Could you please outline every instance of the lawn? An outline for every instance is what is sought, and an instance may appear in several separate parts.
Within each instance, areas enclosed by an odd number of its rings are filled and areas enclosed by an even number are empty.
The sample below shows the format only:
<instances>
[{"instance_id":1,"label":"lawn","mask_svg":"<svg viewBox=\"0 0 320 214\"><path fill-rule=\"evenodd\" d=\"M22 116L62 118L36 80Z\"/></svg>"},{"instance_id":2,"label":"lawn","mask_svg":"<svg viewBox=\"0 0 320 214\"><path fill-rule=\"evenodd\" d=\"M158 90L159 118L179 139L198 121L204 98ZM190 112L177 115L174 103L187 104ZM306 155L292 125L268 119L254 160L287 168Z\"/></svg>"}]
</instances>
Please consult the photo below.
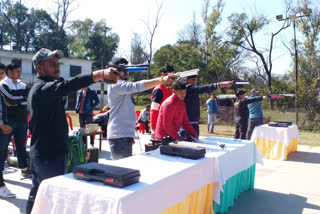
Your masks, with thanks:
<instances>
[{"instance_id":1,"label":"lawn","mask_svg":"<svg viewBox=\"0 0 320 214\"><path fill-rule=\"evenodd\" d=\"M200 135L203 136L215 136L220 137L233 138L233 136L235 131L235 127L234 126L226 125L222 125L218 123L217 123L215 127L215 133L213 134L207 132L207 129L206 124L200 124ZM320 146L320 133L309 132L305 131L300 131L300 139L299 144L301 144L311 146ZM268 117L271 121L276 120L280 120L293 121L295 120L295 116L293 112L291 113L284 113L273 111L264 111L265 118L266 117ZM75 127L79 127L79 123L78 114L73 111L67 111L67 115L68 114L71 116L73 125ZM142 110L146 107L144 106L137 106L136 105L135 110ZM98 114L99 111L95 111L94 114ZM208 120L204 117L202 121Z\"/></svg>"}]
</instances>

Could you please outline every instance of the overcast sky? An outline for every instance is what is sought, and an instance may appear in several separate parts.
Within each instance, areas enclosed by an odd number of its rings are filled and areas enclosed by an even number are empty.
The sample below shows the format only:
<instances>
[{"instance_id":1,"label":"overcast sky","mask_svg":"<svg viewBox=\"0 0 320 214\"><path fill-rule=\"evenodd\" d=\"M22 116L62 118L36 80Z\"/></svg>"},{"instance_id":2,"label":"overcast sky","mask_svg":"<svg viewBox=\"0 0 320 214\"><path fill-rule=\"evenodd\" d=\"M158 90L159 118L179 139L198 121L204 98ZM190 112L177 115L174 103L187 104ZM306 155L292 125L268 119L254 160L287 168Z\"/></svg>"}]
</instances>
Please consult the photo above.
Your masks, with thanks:
<instances>
[{"instance_id":1,"label":"overcast sky","mask_svg":"<svg viewBox=\"0 0 320 214\"><path fill-rule=\"evenodd\" d=\"M157 0L79 0L72 6L76 9L71 14L69 20L92 18L95 22L105 18L108 27L111 27L113 32L117 33L120 37L120 46L118 55L128 55L130 47L130 41L134 32L146 35L146 29L142 20L147 20L149 16L151 21L157 9ZM178 32L191 22L194 11L199 23L201 23L201 13L203 0L164 0L163 9L163 13L158 30L157 30L154 43L154 49L157 49L166 44L174 44L177 40ZM245 12L250 15L258 14L262 13L272 20L271 25L264 31L270 33L276 31L280 23L276 21L275 16L284 12L283 8L283 4L281 0L225 0L225 6L223 12L223 20L226 22L229 15L233 12ZM289 51L282 46L282 40L289 41L293 38L293 32L292 28L288 28L280 36L276 38L275 49L273 57L273 72L281 74L289 71L292 65L289 53ZM24 0L23 3L29 7L42 8L52 13L53 1L47 0ZM258 40L260 46L268 47L264 37ZM212 5L216 1L211 1Z\"/></svg>"}]
</instances>

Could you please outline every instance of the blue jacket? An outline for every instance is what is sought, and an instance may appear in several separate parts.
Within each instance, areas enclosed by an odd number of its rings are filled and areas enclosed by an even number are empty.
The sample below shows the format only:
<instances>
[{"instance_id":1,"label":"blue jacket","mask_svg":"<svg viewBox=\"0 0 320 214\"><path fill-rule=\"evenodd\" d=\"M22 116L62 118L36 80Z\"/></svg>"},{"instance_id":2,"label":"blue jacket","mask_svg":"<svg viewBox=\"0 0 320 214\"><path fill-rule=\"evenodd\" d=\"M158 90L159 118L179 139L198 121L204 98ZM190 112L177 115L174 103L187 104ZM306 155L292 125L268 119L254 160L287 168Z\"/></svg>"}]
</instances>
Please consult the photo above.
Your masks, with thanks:
<instances>
[{"instance_id":1,"label":"blue jacket","mask_svg":"<svg viewBox=\"0 0 320 214\"><path fill-rule=\"evenodd\" d=\"M219 111L217 101L216 99L212 100L211 98L207 100L206 103L208 108L207 112L210 114L217 113L215 114L219 114Z\"/></svg>"},{"instance_id":2,"label":"blue jacket","mask_svg":"<svg viewBox=\"0 0 320 214\"><path fill-rule=\"evenodd\" d=\"M259 118L263 118L263 114L261 106L261 101L257 102L256 102L249 104L248 103L249 115L249 119ZM260 96L255 96L251 95L248 99L252 99L253 98L258 97Z\"/></svg>"},{"instance_id":3,"label":"blue jacket","mask_svg":"<svg viewBox=\"0 0 320 214\"><path fill-rule=\"evenodd\" d=\"M203 86L200 86L189 84L187 86L187 91L185 99L184 99L186 106L187 115L190 122L199 122L200 120L200 107L199 94L208 93L209 93L217 89L218 89L218 84L211 84Z\"/></svg>"},{"instance_id":4,"label":"blue jacket","mask_svg":"<svg viewBox=\"0 0 320 214\"><path fill-rule=\"evenodd\" d=\"M96 92L93 90L89 88L88 89L86 93L85 100L83 104L82 113L92 113L95 106L99 104L100 102ZM82 89L81 89L77 91L77 100L75 109L77 113L79 112L81 99L83 95L82 94Z\"/></svg>"}]
</instances>

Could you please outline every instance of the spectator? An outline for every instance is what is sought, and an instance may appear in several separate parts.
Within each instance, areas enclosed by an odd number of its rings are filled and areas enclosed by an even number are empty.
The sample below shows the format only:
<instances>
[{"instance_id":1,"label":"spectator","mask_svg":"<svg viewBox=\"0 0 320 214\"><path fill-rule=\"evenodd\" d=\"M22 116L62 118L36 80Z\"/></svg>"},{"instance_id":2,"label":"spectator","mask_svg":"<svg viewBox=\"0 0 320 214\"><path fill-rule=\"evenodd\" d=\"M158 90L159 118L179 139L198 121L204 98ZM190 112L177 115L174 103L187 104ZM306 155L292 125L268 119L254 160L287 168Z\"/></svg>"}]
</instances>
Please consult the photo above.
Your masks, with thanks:
<instances>
[{"instance_id":1,"label":"spectator","mask_svg":"<svg viewBox=\"0 0 320 214\"><path fill-rule=\"evenodd\" d=\"M249 123L247 132L246 137L246 139L250 140L252 133L255 127L263 124L263 114L261 106L261 101L259 102L252 103L248 105L249 113ZM250 99L259 96L260 91L257 90L257 89L253 89L250 91L251 95L249 98Z\"/></svg>"},{"instance_id":2,"label":"spectator","mask_svg":"<svg viewBox=\"0 0 320 214\"><path fill-rule=\"evenodd\" d=\"M27 87L27 85L20 80L21 72L21 68L20 64L9 64L6 69L7 76L1 82L1 90L3 94L8 107L7 108L8 125L12 127L9 140L10 140L12 136L15 144L18 162L18 166L21 170L21 175L25 177L31 177L31 172L27 164L27 157L26 146L25 146L27 138L28 127L27 114L28 116L27 107L27 98L29 90Z\"/></svg>"},{"instance_id":3,"label":"spectator","mask_svg":"<svg viewBox=\"0 0 320 214\"><path fill-rule=\"evenodd\" d=\"M12 130L12 128L8 125L6 107L5 101L3 97L1 91L0 93L0 197L11 198L9 197L13 197L17 196L13 193L5 186L3 174L4 169L4 165L6 156L6 152L10 138L10 134ZM2 80L4 76L4 71L5 67L4 65L0 63L0 80Z\"/></svg>"},{"instance_id":4,"label":"spectator","mask_svg":"<svg viewBox=\"0 0 320 214\"><path fill-rule=\"evenodd\" d=\"M88 87L84 87L86 88L80 89L77 93L77 100L75 109L76 111L79 115L79 120L80 126L81 128L85 128L87 123L88 124L92 123L93 117L92 112L93 114L94 107L100 103L99 100L97 93L93 90ZM90 142L91 146L94 146L94 136L90 136Z\"/></svg>"},{"instance_id":5,"label":"spectator","mask_svg":"<svg viewBox=\"0 0 320 214\"><path fill-rule=\"evenodd\" d=\"M194 127L199 137L199 131L200 111L200 107L199 94L208 93L209 93L219 88L230 88L232 85L232 81L228 81L200 86L195 85L197 81L197 75L193 75L186 78L185 81L188 83L187 88L187 92L186 96L184 100L186 104L186 109L188 117L190 124Z\"/></svg>"},{"instance_id":6,"label":"spectator","mask_svg":"<svg viewBox=\"0 0 320 214\"><path fill-rule=\"evenodd\" d=\"M103 138L106 138L107 134L107 127L109 119L110 113L110 107L109 109L107 105L106 107L105 105L104 110L106 112L100 113L94 117L93 118L92 124L93 123L98 124L101 128L103 132Z\"/></svg>"},{"instance_id":7,"label":"spectator","mask_svg":"<svg viewBox=\"0 0 320 214\"><path fill-rule=\"evenodd\" d=\"M66 157L68 145L68 126L64 107L65 103L63 97L72 92L88 86L93 83L104 79L109 79L115 81L119 78L118 71L114 68L96 71L88 74L82 74L68 80L64 80L60 75L59 59L63 58L64 54L59 50L52 51L42 48L34 55L32 61L34 67L38 74L38 80L33 86L30 91L28 99L28 108L30 112L30 130L32 135L31 139L30 156L32 175L32 186L27 204L27 214L31 212L38 188L42 180L66 173Z\"/></svg>"},{"instance_id":8,"label":"spectator","mask_svg":"<svg viewBox=\"0 0 320 214\"><path fill-rule=\"evenodd\" d=\"M210 132L210 133L214 133L214 128L217 115L218 113L219 115L219 110L215 94L213 92L211 95L211 98L206 101L207 106L208 110L207 109L208 115L208 120L207 129L208 133L210 128ZM211 130L210 127L210 125L211 126Z\"/></svg>"},{"instance_id":9,"label":"spectator","mask_svg":"<svg viewBox=\"0 0 320 214\"><path fill-rule=\"evenodd\" d=\"M152 106L148 105L147 105L145 109L142 110L139 116L138 121L138 122L146 124L145 125L146 134L147 133L149 133L149 129L150 117L150 107Z\"/></svg>"},{"instance_id":10,"label":"spectator","mask_svg":"<svg viewBox=\"0 0 320 214\"><path fill-rule=\"evenodd\" d=\"M236 93L237 98L234 104L234 118L236 125L236 131L234 137L236 139L246 139L246 136L248 124L248 119L249 115L248 104L261 101L262 99L266 99L269 97L265 96L262 96L264 97L259 96L249 99L245 98L245 94L246 92L245 90L241 90Z\"/></svg>"},{"instance_id":11,"label":"spectator","mask_svg":"<svg viewBox=\"0 0 320 214\"><path fill-rule=\"evenodd\" d=\"M173 82L171 83L162 83L155 87L153 91L152 90L151 101L151 106L150 117L151 127L152 131L151 138L154 138L154 131L156 128L159 111L161 104L172 94L171 87ZM175 73L175 69L171 66L170 65L166 65L166 66L162 68L160 72L161 72L162 76L165 76L169 74Z\"/></svg>"},{"instance_id":12,"label":"spectator","mask_svg":"<svg viewBox=\"0 0 320 214\"><path fill-rule=\"evenodd\" d=\"M134 106L132 101L131 94L144 91L152 88L162 83L166 85L170 85L174 81L175 75L166 76L153 79L149 80L144 80L137 82L126 82L129 76L128 72L120 71L120 79L117 84L112 85L108 85L108 103L110 107L110 116L107 131L108 134L107 137L110 147L113 160L124 158L132 155L132 145L133 139L135 135L136 117ZM126 63L117 59L112 63L116 65L122 64Z\"/></svg>"},{"instance_id":13,"label":"spectator","mask_svg":"<svg viewBox=\"0 0 320 214\"><path fill-rule=\"evenodd\" d=\"M169 136L175 140L186 140L184 136L179 136L178 132L181 126L187 133L189 135L193 136L194 138L198 138L197 133L189 122L186 111L186 105L184 101L187 92L186 88L187 86L185 82L181 81L176 81L172 86L172 90L173 94L167 99L163 103L160 109L159 115L156 128L155 133L156 138L161 140L165 137Z\"/></svg>"}]
</instances>

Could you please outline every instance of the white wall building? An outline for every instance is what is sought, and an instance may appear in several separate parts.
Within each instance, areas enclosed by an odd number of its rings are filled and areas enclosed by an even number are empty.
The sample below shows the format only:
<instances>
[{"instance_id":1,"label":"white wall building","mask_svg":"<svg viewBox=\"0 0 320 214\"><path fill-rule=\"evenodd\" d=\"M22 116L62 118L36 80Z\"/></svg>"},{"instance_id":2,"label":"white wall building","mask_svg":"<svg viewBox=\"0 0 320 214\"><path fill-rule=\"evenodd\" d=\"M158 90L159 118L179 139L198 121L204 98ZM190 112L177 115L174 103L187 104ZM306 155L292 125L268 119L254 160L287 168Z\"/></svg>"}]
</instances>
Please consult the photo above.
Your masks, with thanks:
<instances>
[{"instance_id":1,"label":"white wall building","mask_svg":"<svg viewBox=\"0 0 320 214\"><path fill-rule=\"evenodd\" d=\"M7 65L15 61L19 62L21 65L21 80L30 86L34 84L37 79L37 74L32 65L32 58L35 53L30 53L13 51L9 50L0 50L0 63ZM59 60L60 64L60 69L61 71L60 76L64 78L64 79L68 79L75 76L79 74L90 73L92 70L92 61L88 60L78 59L66 57ZM67 107L71 109L75 107L76 92L68 97L68 103ZM100 92L100 82L98 82L89 87L92 89L97 90L99 96ZM104 100L108 100L106 94Z\"/></svg>"}]
</instances>

